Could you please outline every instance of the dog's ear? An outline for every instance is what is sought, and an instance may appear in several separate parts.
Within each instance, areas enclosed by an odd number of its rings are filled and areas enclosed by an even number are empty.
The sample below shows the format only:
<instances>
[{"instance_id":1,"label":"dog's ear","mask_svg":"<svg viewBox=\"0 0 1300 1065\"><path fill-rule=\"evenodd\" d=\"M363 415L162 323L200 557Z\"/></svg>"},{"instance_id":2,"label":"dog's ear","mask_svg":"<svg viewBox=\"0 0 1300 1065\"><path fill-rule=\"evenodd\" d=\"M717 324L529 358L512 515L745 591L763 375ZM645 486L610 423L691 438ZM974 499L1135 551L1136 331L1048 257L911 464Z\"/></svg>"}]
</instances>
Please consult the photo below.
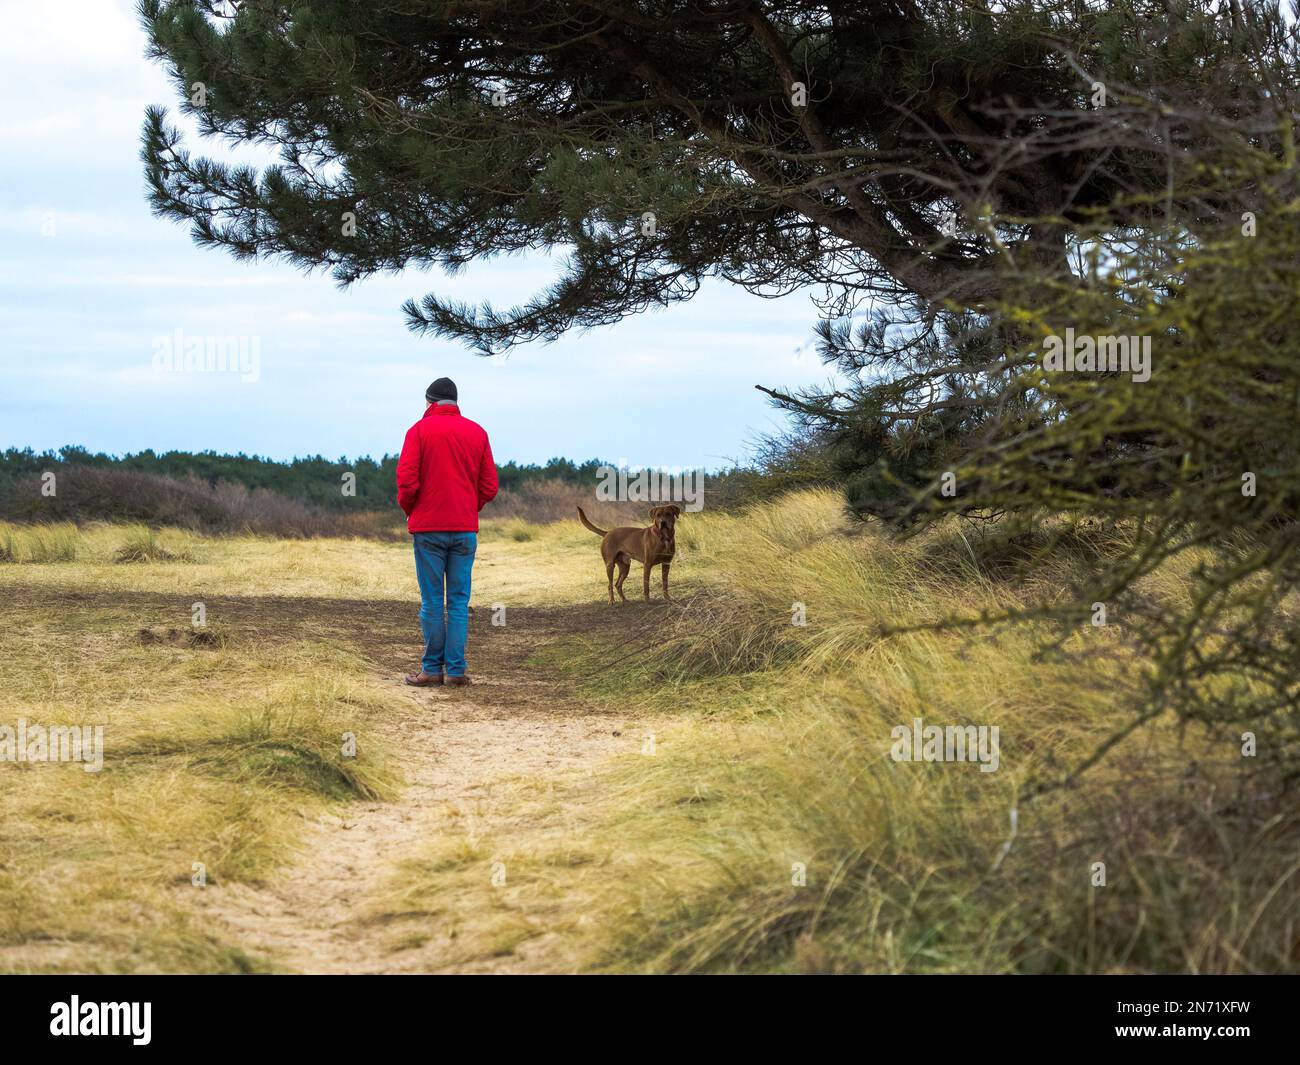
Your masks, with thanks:
<instances>
[{"instance_id":1,"label":"dog's ear","mask_svg":"<svg viewBox=\"0 0 1300 1065\"><path fill-rule=\"evenodd\" d=\"M675 516L679 517L685 512L683 507L678 504L673 504L670 509L671 509L675 512Z\"/></svg>"}]
</instances>

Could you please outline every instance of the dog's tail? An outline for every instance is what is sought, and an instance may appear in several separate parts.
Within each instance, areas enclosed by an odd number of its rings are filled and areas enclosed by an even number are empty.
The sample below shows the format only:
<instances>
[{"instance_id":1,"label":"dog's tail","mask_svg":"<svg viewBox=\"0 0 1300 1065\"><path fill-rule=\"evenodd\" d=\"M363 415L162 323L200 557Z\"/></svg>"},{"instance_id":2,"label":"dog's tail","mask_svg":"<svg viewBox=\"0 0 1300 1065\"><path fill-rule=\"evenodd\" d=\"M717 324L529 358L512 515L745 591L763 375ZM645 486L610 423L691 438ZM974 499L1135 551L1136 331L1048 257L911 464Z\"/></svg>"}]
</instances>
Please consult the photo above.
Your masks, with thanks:
<instances>
[{"instance_id":1,"label":"dog's tail","mask_svg":"<svg viewBox=\"0 0 1300 1065\"><path fill-rule=\"evenodd\" d=\"M577 511L582 524L590 531L598 535L603 536L607 534L607 530L602 529L594 525L586 516L581 507L577 507Z\"/></svg>"}]
</instances>

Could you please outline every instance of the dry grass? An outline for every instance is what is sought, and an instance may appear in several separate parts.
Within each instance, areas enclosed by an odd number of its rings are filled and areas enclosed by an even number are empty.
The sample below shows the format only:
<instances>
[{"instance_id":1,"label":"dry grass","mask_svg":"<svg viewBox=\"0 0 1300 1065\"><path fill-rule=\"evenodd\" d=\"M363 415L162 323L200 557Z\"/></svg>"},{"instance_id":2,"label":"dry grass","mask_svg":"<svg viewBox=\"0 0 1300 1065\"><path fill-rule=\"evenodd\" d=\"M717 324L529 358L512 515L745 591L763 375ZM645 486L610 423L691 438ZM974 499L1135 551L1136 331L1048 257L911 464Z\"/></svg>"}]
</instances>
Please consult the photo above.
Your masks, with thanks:
<instances>
[{"instance_id":1,"label":"dry grass","mask_svg":"<svg viewBox=\"0 0 1300 1065\"><path fill-rule=\"evenodd\" d=\"M645 724L638 755L543 778L517 776L504 764L476 803L447 808L428 826L426 846L396 856L382 889L358 903L358 917L390 928L394 952L445 937L444 965L507 954L540 968L651 971L1280 971L1298 968L1300 816L1284 792L1247 770L1234 738L1156 724L1139 731L1075 787L1022 803L1028 782L1074 765L1120 723L1138 673L1121 624L1077 634L1073 648L1093 651L1082 664L1038 658L1039 631L881 633L884 627L1020 602L1060 587L1078 560L1041 559L1032 582L1008 583L986 546L956 532L901 544L844 521L837 496L806 491L741 514L686 515L673 580L684 603L611 607L611 637L551 645L535 665L550 675L566 669L589 694ZM175 596L182 634L189 604L207 595L312 597L414 605L409 545L357 540L212 539L164 529L159 548L194 559L113 563L131 530L101 526L64 533L73 561L0 566L0 598L37 578L51 601L5 631L0 659L0 721L104 722L110 758L99 775L71 766L0 766L0 970L133 969L244 971L273 964L197 922L187 901L193 861L216 879L258 881L291 855L303 812L396 788L381 751L351 764L335 756L341 730L365 737L400 710L355 649L322 638L282 641L213 620L213 641L140 637L131 596ZM477 604L599 604L605 589L594 536L572 521L536 527L509 517L485 522L474 577ZM890 730L913 719L1000 727L1001 768L893 762ZM1188 559L1149 578L1148 593L1166 599L1185 594ZM121 609L88 613L66 605L80 594L121 596ZM1106 887L1093 886L1093 863L1106 863ZM507 879L489 886L485 873L499 861ZM1014 808L1019 829L999 864Z\"/></svg>"},{"instance_id":2,"label":"dry grass","mask_svg":"<svg viewBox=\"0 0 1300 1065\"><path fill-rule=\"evenodd\" d=\"M194 862L202 863L209 883L262 882L293 857L305 815L357 798L397 795L400 787L376 733L411 710L384 675L347 645L325 637L294 639L256 623L236 626L214 609L204 630L191 627L192 603L319 598L324 622L333 601L390 602L414 621L417 600L409 544L364 539L281 540L258 536L210 537L187 531L98 523L81 527L0 525L0 542L17 564L0 566L0 604L14 605L0 633L0 724L103 725L104 769L88 774L79 764L0 764L0 972L93 971L261 972L276 965L195 915ZM475 579L477 602L550 603L589 583L592 599L600 595L603 581L589 535L578 526L543 530L508 520L485 522ZM175 616L166 624L141 625L137 602L174 601ZM358 758L342 756L342 735L350 730L358 739ZM569 541L585 550L555 549Z\"/></svg>"},{"instance_id":3,"label":"dry grass","mask_svg":"<svg viewBox=\"0 0 1300 1065\"><path fill-rule=\"evenodd\" d=\"M642 757L628 759L593 780L576 778L519 800L517 815L493 835L454 830L397 871L385 906L439 914L447 884L478 876L493 855L510 869L509 886L474 912L473 929L507 935L532 908L547 907L570 966L642 971L951 972L1276 972L1298 968L1300 816L1275 779L1259 774L1240 753L1240 737L1155 723L1135 733L1075 786L1021 802L1027 786L1077 765L1127 719L1140 672L1120 624L1080 633L1070 647L1087 653L1080 662L1041 659L1042 630L883 634L886 627L1016 604L1058 590L1080 561L1070 556L1039 560L1032 582L1008 583L987 549L956 529L922 541L895 543L845 521L835 495L806 491L741 515L697 515L681 526L677 572L690 575L696 595L677 611L655 617L652 639L613 651L604 640L552 648L549 664L572 668L594 694L660 721ZM891 730L913 721L999 727L1001 766L990 774L971 764L894 762ZM1149 579L1146 592L1167 598L1185 594L1188 558ZM573 540L542 534L558 554ZM805 609L807 625L792 624L796 602Z\"/></svg>"},{"instance_id":4,"label":"dry grass","mask_svg":"<svg viewBox=\"0 0 1300 1065\"><path fill-rule=\"evenodd\" d=\"M0 767L6 786L0 790L0 971L112 971L123 970L244 971L265 965L193 922L184 896L200 862L209 883L266 877L290 851L303 809L350 797L393 793L395 784L374 744L363 742L355 759L342 756L345 731L366 736L370 721L387 706L362 662L342 648L306 643L267 645L202 641L184 644L123 638L113 616L70 618L56 607L6 634L0 674L0 724L103 726L104 761L98 773L74 763L7 763Z\"/></svg>"},{"instance_id":5,"label":"dry grass","mask_svg":"<svg viewBox=\"0 0 1300 1065\"><path fill-rule=\"evenodd\" d=\"M991 632L920 632L883 637L882 628L1020 602L1063 585L1078 559L1041 559L1033 586L999 582L957 532L901 544L843 523L837 496L809 491L739 516L708 516L692 524L685 567L711 573L710 585L645 654L624 659L612 685L660 705L694 712L659 740L659 755L627 766L613 778L627 805L602 831L609 844L634 832L642 858L608 904L630 918L611 927L605 959L616 966L675 971L747 969L813 971L1281 971L1298 967L1300 813L1240 755L1240 736L1155 724L1138 732L1076 786L1022 806L1025 787L1078 764L1126 720L1141 673L1120 624L1080 632L1068 647L1086 653L1081 662L1039 658L1041 632L1025 626ZM930 723L999 726L1002 750L999 771L982 774L974 764L901 764L890 759L891 730L916 718ZM1184 593L1189 559L1149 580L1147 592L1167 598ZM994 873L1016 808L1019 834ZM1106 887L1093 886L1094 862L1106 863ZM790 624L796 600L806 608L806 626ZM806 887L791 883L796 862L807 868Z\"/></svg>"},{"instance_id":6,"label":"dry grass","mask_svg":"<svg viewBox=\"0 0 1300 1065\"><path fill-rule=\"evenodd\" d=\"M195 561L192 553L185 549L173 550L163 546L159 534L154 530L145 526L136 526L127 529L125 543L114 552L113 558L115 562L124 563L188 562Z\"/></svg>"},{"instance_id":7,"label":"dry grass","mask_svg":"<svg viewBox=\"0 0 1300 1065\"><path fill-rule=\"evenodd\" d=\"M0 522L0 563L31 563L38 564L76 561L81 539L75 526L69 523L56 524L16 525Z\"/></svg>"},{"instance_id":8,"label":"dry grass","mask_svg":"<svg viewBox=\"0 0 1300 1065\"><path fill-rule=\"evenodd\" d=\"M138 565L115 565L119 554L137 544L142 527L98 523L82 527L64 526L47 533L40 527L0 524L0 548L12 537L23 561L29 561L39 536L61 544L62 559L49 552L38 579L52 591L176 593L197 600L206 595L246 596L283 595L410 602L414 593L411 541L389 542L367 538L298 540L246 535L213 538L184 530L164 529L151 533L161 554ZM476 602L500 600L526 606L598 600L604 595L604 574L598 551L598 539L573 520L539 528L517 520L491 518L483 521L479 544L491 547L481 552L474 573ZM7 582L21 583L33 577L19 565L0 565L0 595Z\"/></svg>"}]
</instances>

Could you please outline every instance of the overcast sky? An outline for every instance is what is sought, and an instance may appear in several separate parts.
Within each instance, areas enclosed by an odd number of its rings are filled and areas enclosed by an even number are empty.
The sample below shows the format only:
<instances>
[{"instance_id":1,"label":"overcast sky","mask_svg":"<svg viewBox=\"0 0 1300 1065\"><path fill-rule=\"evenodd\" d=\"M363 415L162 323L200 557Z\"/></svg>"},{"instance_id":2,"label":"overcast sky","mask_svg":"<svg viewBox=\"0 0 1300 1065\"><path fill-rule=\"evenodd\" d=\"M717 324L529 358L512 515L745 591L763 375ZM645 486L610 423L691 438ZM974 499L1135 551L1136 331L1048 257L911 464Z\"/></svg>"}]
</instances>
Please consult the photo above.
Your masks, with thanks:
<instances>
[{"instance_id":1,"label":"overcast sky","mask_svg":"<svg viewBox=\"0 0 1300 1065\"><path fill-rule=\"evenodd\" d=\"M424 387L444 374L458 381L463 412L488 428L499 460L543 461L552 456L625 460L631 465L716 467L743 455L753 437L783 424L753 385L793 386L826 380L828 374L808 348L816 312L806 295L767 301L721 283L707 287L694 301L546 346L526 346L503 358L483 359L448 341L416 337L405 328L400 304L431 290L507 306L529 296L551 276L546 261L507 260L481 264L455 280L434 272L375 277L342 292L326 275L305 276L280 262L237 263L223 252L194 247L184 227L153 217L147 208L138 153L145 105L165 103L177 120L172 88L159 67L143 59L143 39L130 0L0 1L0 316L0 445L46 449L72 443L116 453L147 448L247 452L282 458L309 453L352 457L398 450L404 431L421 413ZM255 382L230 374L158 372L158 337L173 337L255 337L261 365Z\"/></svg>"}]
</instances>

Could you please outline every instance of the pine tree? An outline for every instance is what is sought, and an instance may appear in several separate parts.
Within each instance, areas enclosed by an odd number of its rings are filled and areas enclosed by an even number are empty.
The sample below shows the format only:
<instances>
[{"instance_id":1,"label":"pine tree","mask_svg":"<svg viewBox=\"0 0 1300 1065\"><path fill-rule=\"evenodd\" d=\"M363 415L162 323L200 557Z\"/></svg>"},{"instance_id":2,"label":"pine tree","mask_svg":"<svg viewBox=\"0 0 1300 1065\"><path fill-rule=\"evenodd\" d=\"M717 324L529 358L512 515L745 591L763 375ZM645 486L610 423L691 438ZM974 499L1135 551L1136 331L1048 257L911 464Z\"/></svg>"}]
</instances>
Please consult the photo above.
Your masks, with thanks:
<instances>
[{"instance_id":1,"label":"pine tree","mask_svg":"<svg viewBox=\"0 0 1300 1065\"><path fill-rule=\"evenodd\" d=\"M1256 23L1272 48L1248 53L1218 2L1102 5L1054 0L985 7L942 0L826 2L655 0L599 2L352 0L144 0L139 7L156 57L173 73L185 110L206 134L276 147L283 161L261 172L191 156L158 107L148 112L142 153L156 211L191 224L195 239L241 256L279 256L349 283L376 271L435 265L454 270L484 256L559 247L569 254L556 283L520 308L471 307L430 294L406 304L409 323L490 352L691 298L708 276L767 294L820 285L828 320L842 320L872 302L902 303L916 316L948 302L978 309L1002 290L997 263L1008 257L1050 272L1065 270L1070 224L1111 209L1113 224L1141 223L1140 212L1111 206L1122 182L1162 183L1161 160L1148 144L1035 143L1046 125L1061 131L1097 107L1083 70L1127 86L1211 84L1224 100L1256 91L1286 64L1276 13L1260 8Z\"/></svg>"}]
</instances>

